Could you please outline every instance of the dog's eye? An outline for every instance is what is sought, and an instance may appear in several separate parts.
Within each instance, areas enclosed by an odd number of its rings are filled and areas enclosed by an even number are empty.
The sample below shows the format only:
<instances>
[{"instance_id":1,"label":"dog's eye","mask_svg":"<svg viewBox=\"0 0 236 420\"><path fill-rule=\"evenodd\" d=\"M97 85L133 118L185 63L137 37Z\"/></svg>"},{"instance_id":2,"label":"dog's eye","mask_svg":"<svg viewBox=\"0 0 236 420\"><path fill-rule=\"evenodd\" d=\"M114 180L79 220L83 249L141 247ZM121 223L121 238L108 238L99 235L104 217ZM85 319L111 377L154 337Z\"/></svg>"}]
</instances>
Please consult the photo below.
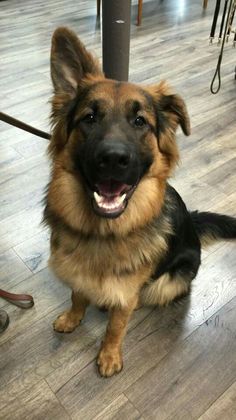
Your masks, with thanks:
<instances>
[{"instance_id":1,"label":"dog's eye","mask_svg":"<svg viewBox=\"0 0 236 420\"><path fill-rule=\"evenodd\" d=\"M95 122L96 121L95 114L91 112L92 113L89 113L83 117L82 121L88 124L91 124Z\"/></svg>"},{"instance_id":2,"label":"dog's eye","mask_svg":"<svg viewBox=\"0 0 236 420\"><path fill-rule=\"evenodd\" d=\"M146 121L144 117L140 116L139 116L135 119L134 123L136 127L144 127L142 126L146 125Z\"/></svg>"}]
</instances>

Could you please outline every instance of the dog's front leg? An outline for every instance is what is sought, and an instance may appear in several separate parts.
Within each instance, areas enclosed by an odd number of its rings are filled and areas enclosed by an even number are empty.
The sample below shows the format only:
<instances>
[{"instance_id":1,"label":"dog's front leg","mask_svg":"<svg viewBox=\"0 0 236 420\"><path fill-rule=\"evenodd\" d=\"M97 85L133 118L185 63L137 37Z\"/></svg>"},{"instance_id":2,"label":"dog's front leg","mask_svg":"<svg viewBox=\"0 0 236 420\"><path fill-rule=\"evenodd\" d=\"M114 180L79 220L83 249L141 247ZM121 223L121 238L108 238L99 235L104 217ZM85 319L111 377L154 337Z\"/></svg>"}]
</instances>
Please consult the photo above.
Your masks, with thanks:
<instances>
[{"instance_id":1,"label":"dog's front leg","mask_svg":"<svg viewBox=\"0 0 236 420\"><path fill-rule=\"evenodd\" d=\"M83 319L86 309L89 304L89 302L87 298L86 298L80 293L72 291L72 304L71 309L65 311L60 315L58 317L54 322L53 324L54 330L58 331L59 332L71 332L79 325L81 320Z\"/></svg>"},{"instance_id":2,"label":"dog's front leg","mask_svg":"<svg viewBox=\"0 0 236 420\"><path fill-rule=\"evenodd\" d=\"M113 308L110 312L110 316L106 332L105 338L102 344L98 357L97 362L101 376L109 377L110 376L121 371L123 365L122 356L122 342L126 332L128 322L132 313L136 306L137 302L137 298L135 297L130 301L128 306L121 308Z\"/></svg>"}]
</instances>

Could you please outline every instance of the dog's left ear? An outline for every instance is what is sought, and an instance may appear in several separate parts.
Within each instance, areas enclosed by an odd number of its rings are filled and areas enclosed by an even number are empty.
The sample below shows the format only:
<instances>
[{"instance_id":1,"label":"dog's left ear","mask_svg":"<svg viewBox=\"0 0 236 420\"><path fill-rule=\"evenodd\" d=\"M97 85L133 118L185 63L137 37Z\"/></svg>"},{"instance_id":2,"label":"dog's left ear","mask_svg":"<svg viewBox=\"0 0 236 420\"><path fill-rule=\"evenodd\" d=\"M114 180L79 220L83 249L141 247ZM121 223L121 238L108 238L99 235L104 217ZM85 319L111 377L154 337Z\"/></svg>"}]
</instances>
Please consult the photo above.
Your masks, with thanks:
<instances>
[{"instance_id":1,"label":"dog's left ear","mask_svg":"<svg viewBox=\"0 0 236 420\"><path fill-rule=\"evenodd\" d=\"M176 130L179 124L183 132L188 137L191 133L190 125L190 121L187 109L184 101L180 95L176 94L171 94L169 95L163 95L159 103L160 110L164 115L168 123L169 122L172 127Z\"/></svg>"},{"instance_id":2,"label":"dog's left ear","mask_svg":"<svg viewBox=\"0 0 236 420\"><path fill-rule=\"evenodd\" d=\"M172 169L178 161L179 157L178 148L175 135L179 125L186 136L190 135L190 120L184 100L177 94L175 94L167 83L164 81L156 85L148 88L149 93L152 95L156 114L156 133L158 141L158 145L160 150L166 158L170 169Z\"/></svg>"},{"instance_id":3,"label":"dog's left ear","mask_svg":"<svg viewBox=\"0 0 236 420\"><path fill-rule=\"evenodd\" d=\"M170 86L164 80L156 86L151 87L151 92L154 99L154 103L156 104L156 111L160 113L160 117L162 114L163 120L164 125L170 125L175 132L179 124L180 125L184 134L187 136L191 133L190 125L190 121L187 109L184 101L180 95L174 94ZM160 127L161 129L165 127Z\"/></svg>"},{"instance_id":4,"label":"dog's left ear","mask_svg":"<svg viewBox=\"0 0 236 420\"><path fill-rule=\"evenodd\" d=\"M89 75L97 76L98 75L102 76L102 72L98 63L91 54L90 54L74 32L65 27L59 27L54 33L52 38L51 55L51 76L54 88L56 94L67 94L73 98L76 95L77 89L82 79Z\"/></svg>"}]
</instances>

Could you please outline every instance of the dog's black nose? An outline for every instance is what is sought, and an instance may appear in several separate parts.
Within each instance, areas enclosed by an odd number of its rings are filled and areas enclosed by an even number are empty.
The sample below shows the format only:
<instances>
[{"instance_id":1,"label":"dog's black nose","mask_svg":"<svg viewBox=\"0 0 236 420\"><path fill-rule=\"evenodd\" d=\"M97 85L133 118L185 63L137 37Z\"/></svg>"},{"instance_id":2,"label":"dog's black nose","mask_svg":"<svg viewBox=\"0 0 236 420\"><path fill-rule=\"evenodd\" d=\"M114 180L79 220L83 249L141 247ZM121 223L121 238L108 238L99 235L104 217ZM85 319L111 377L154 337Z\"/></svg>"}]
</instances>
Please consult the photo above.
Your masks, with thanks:
<instances>
[{"instance_id":1,"label":"dog's black nose","mask_svg":"<svg viewBox=\"0 0 236 420\"><path fill-rule=\"evenodd\" d=\"M109 141L103 141L97 149L95 156L95 163L98 170L105 175L109 175L112 173L123 173L129 166L131 159L131 154L129 149L127 145L122 143L117 143Z\"/></svg>"}]
</instances>

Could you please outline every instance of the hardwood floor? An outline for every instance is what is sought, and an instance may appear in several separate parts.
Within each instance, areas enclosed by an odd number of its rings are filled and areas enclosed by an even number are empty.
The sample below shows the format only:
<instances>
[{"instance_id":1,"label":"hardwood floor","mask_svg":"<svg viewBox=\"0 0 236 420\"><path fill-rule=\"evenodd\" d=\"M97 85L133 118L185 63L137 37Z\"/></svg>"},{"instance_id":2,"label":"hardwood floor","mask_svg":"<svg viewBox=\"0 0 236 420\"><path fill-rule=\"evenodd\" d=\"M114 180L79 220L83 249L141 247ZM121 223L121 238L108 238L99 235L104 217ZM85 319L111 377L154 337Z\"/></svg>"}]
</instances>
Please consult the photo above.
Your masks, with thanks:
<instances>
[{"instance_id":1,"label":"hardwood floor","mask_svg":"<svg viewBox=\"0 0 236 420\"><path fill-rule=\"evenodd\" d=\"M31 310L19 309L1 300L0 306L9 312L10 324L6 332L0 335L0 419L8 420L101 419L169 419L234 420L236 415L236 243L219 243L203 253L203 262L190 297L167 308L144 308L134 313L124 345L124 370L112 379L100 379L94 363L107 320L107 315L94 308L89 308L85 321L73 334L66 335L55 333L52 328L52 321L69 303L69 290L55 279L47 267L49 232L41 225L43 192L48 180L50 168L46 153L47 142L0 122L0 281L1 287L17 293L25 292L34 295L35 305ZM229 43L226 47L222 65L222 87L218 95L212 95L209 90L219 51L216 45L208 45L214 2L210 2L204 13L200 1L189 2L170 0L148 0L143 3L142 26L136 27L137 1L133 2L131 35L130 80L134 82L153 83L166 78L186 100L192 123L192 134L188 139L179 132L178 140L181 152L181 163L172 182L191 209L212 210L236 215L236 128L235 51ZM34 0L0 1L0 82L1 110L45 131L49 130L49 101L51 90L49 66L50 40L53 30L60 25L66 25L76 30L86 45L101 58L101 33L99 23L96 19L96 1Z\"/></svg>"}]
</instances>

